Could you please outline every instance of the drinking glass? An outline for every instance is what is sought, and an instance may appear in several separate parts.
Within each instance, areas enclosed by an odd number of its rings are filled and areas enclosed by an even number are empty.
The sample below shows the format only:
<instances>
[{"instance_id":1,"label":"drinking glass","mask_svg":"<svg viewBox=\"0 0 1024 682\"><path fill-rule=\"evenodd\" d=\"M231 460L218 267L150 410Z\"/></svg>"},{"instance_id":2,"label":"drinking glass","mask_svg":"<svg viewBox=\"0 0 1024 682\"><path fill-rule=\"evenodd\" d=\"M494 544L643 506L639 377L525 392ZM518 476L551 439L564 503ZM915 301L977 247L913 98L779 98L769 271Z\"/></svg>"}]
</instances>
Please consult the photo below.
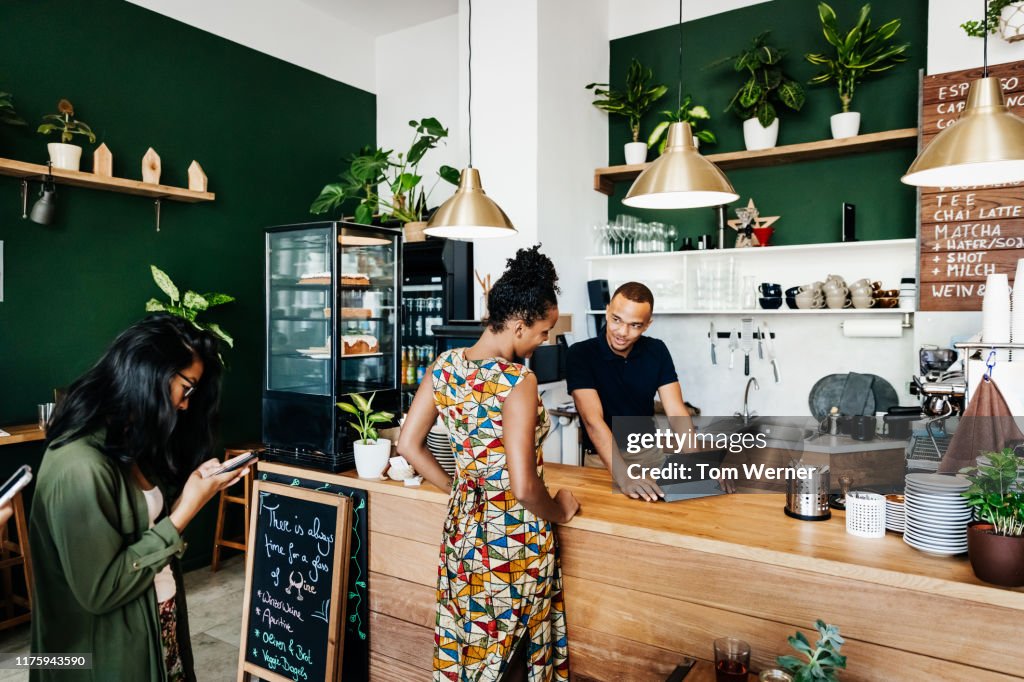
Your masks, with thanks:
<instances>
[{"instance_id":1,"label":"drinking glass","mask_svg":"<svg viewBox=\"0 0 1024 682\"><path fill-rule=\"evenodd\" d=\"M714 649L716 682L746 682L749 674L750 656L750 645L744 641L730 636L714 640Z\"/></svg>"}]
</instances>

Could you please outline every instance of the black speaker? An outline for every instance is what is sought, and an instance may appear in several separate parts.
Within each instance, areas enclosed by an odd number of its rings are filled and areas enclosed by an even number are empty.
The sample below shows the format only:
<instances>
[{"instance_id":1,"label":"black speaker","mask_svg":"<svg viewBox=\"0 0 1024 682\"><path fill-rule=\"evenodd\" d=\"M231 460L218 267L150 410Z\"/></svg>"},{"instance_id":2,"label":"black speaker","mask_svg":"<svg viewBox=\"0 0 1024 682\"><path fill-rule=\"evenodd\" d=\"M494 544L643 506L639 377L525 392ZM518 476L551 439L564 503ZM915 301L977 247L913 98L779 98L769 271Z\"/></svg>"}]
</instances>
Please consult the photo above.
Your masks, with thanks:
<instances>
[{"instance_id":1,"label":"black speaker","mask_svg":"<svg viewBox=\"0 0 1024 682\"><path fill-rule=\"evenodd\" d=\"M844 202L842 212L842 236L841 241L846 242L851 242L856 241L855 230L855 205Z\"/></svg>"},{"instance_id":2,"label":"black speaker","mask_svg":"<svg viewBox=\"0 0 1024 682\"><path fill-rule=\"evenodd\" d=\"M609 284L607 279L602 279L598 280L591 280L587 282L589 296L590 310L604 310L610 302Z\"/></svg>"}]
</instances>

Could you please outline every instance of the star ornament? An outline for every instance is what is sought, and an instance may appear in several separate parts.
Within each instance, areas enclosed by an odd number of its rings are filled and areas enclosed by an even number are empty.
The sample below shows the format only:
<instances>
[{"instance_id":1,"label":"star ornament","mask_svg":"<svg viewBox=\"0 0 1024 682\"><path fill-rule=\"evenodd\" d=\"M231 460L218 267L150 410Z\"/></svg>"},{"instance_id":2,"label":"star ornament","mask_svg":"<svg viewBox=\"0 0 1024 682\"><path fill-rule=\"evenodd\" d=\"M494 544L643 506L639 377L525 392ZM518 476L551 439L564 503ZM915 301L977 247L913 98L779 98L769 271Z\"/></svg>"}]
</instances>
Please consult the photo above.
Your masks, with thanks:
<instances>
[{"instance_id":1,"label":"star ornament","mask_svg":"<svg viewBox=\"0 0 1024 682\"><path fill-rule=\"evenodd\" d=\"M761 217L751 197L748 201L747 206L736 209L737 218L727 220L727 224L733 229L737 231L737 247L761 245L753 230L758 229L770 228L781 216Z\"/></svg>"}]
</instances>

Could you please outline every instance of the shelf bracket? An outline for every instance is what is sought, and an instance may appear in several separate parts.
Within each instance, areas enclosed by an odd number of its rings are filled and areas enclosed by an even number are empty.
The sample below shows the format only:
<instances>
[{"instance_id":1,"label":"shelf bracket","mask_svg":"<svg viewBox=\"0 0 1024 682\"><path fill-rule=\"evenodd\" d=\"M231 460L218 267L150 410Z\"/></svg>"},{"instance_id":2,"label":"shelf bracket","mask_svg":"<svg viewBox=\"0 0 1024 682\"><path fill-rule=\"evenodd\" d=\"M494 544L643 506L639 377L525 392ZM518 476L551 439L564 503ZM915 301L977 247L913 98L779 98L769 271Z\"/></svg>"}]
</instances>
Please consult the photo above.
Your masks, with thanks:
<instances>
[{"instance_id":1,"label":"shelf bracket","mask_svg":"<svg viewBox=\"0 0 1024 682\"><path fill-rule=\"evenodd\" d=\"M28 219L28 214L27 209L29 189L28 180L24 177L21 182L22 219Z\"/></svg>"},{"instance_id":2,"label":"shelf bracket","mask_svg":"<svg viewBox=\"0 0 1024 682\"><path fill-rule=\"evenodd\" d=\"M161 209L161 203L162 199L158 197L154 200L155 212L155 222L156 232L160 233Z\"/></svg>"}]
</instances>

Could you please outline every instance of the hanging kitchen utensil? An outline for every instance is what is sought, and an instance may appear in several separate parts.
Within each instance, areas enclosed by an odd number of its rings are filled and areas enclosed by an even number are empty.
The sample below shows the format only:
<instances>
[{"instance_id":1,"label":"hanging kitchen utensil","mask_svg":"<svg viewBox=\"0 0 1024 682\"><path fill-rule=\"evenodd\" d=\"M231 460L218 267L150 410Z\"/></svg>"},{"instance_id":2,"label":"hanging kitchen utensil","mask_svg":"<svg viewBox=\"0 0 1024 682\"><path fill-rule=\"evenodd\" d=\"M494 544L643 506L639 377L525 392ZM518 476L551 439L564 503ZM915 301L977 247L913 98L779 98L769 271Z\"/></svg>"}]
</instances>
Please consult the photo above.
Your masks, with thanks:
<instances>
[{"instance_id":1,"label":"hanging kitchen utensil","mask_svg":"<svg viewBox=\"0 0 1024 682\"><path fill-rule=\"evenodd\" d=\"M710 324L710 329L709 333L710 343L711 361L712 365L717 365L716 345L717 335L713 320Z\"/></svg>"},{"instance_id":2,"label":"hanging kitchen utensil","mask_svg":"<svg viewBox=\"0 0 1024 682\"><path fill-rule=\"evenodd\" d=\"M734 367L734 358L735 352L739 345L737 337L737 330L734 326L730 331L729 344L729 349L730 353L729 358L729 368L731 371Z\"/></svg>"},{"instance_id":3,"label":"hanging kitchen utensil","mask_svg":"<svg viewBox=\"0 0 1024 682\"><path fill-rule=\"evenodd\" d=\"M743 318L741 321L741 331L740 335L741 341L741 348L744 354L744 376L750 376L750 355L753 349L753 318Z\"/></svg>"}]
</instances>

